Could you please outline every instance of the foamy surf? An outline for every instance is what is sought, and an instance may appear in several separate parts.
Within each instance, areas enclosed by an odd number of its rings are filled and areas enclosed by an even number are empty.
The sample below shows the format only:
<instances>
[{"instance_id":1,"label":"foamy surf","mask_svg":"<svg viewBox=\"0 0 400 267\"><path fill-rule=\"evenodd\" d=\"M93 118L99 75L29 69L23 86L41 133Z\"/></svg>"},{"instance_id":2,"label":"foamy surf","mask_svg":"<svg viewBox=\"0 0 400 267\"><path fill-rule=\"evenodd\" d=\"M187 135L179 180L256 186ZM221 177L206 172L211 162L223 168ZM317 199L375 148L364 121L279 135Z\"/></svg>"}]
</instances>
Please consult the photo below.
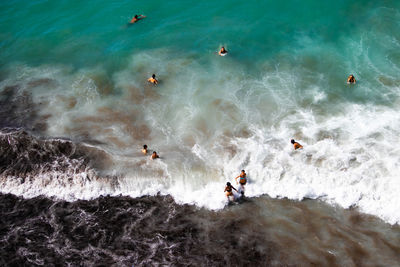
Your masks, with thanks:
<instances>
[{"instance_id":1,"label":"foamy surf","mask_svg":"<svg viewBox=\"0 0 400 267\"><path fill-rule=\"evenodd\" d=\"M301 67L267 61L262 63L264 72L252 76L235 56L222 59L213 55L201 60L193 56L179 56L169 49L156 49L133 54L125 67L111 74L99 67L74 70L63 65L32 67L19 64L10 65L7 77L1 81L2 93L10 98L4 106L23 98L35 111L35 116L17 114L22 121L16 126L11 119L6 125L25 127L32 124L31 130L41 136L67 136L71 146L78 146L85 151L71 158L53 151L55 158L50 162L38 162L37 168L28 179L21 179L22 173L1 175L2 192L31 197L42 195L69 200L95 198L101 195L124 195L135 197L146 195L169 194L179 203L190 203L211 209L222 209L228 202L223 192L225 183L229 181L236 187L234 179L243 168L247 171L249 180L244 195L251 197L267 194L272 197L300 200L306 198L321 199L329 203L347 208L358 207L364 212L378 216L391 224L399 222L398 174L400 151L394 147L399 141L400 126L398 121L399 89L394 78L380 76L382 96L371 99L365 96L378 94L374 82L363 82L354 87L341 83L330 83L324 74L314 75L309 59L300 59ZM140 147L146 143L161 155L161 159L153 161L140 153ZM150 86L145 80L156 70L161 82L159 86ZM289 142L293 138L303 144L305 149L294 151ZM48 142L62 142L47 137ZM63 169L57 166L64 161ZM30 137L35 144L36 137ZM15 138L8 133L7 138Z\"/></svg>"},{"instance_id":2,"label":"foamy surf","mask_svg":"<svg viewBox=\"0 0 400 267\"><path fill-rule=\"evenodd\" d=\"M127 172L120 170L113 175L102 177L93 169L84 165L84 155L79 159L63 159L69 163L58 169L60 158L55 161L42 172L37 173L22 182L20 176L2 175L2 192L31 197L42 195L69 200L96 198L101 195L125 195L136 197L144 195L169 194L179 203L190 203L211 209L222 209L228 202L223 192L224 184L228 181L236 186L234 179L239 173L240 169L245 169L249 180L246 186L246 197L253 197L265 194L275 198L285 198L300 200L307 198L320 199L345 208L359 207L361 211L375 215L392 224L398 223L400 218L397 213L399 200L398 192L399 184L397 172L399 165L399 150L393 149L393 145L399 142L397 133L399 128L396 111L386 109L373 111L354 105L340 116L316 123L316 118L310 113L296 114L297 120L306 121L305 125L296 131L290 128L294 116L289 116L275 129L250 129L251 136L227 139L219 136L213 141L214 145L195 144L190 151L180 151L188 158L186 163L182 157L181 164L176 164L166 156L159 160L150 160L148 156L138 156L134 159L120 158L126 165L136 164L134 169ZM304 145L304 149L294 151L289 141L292 136L299 136L298 141ZM15 144L12 134L8 133L2 135L4 142ZM233 153L220 149L227 146L237 152ZM368 120L378 122L370 126L363 124ZM111 152L104 152L112 158Z\"/></svg>"}]
</instances>

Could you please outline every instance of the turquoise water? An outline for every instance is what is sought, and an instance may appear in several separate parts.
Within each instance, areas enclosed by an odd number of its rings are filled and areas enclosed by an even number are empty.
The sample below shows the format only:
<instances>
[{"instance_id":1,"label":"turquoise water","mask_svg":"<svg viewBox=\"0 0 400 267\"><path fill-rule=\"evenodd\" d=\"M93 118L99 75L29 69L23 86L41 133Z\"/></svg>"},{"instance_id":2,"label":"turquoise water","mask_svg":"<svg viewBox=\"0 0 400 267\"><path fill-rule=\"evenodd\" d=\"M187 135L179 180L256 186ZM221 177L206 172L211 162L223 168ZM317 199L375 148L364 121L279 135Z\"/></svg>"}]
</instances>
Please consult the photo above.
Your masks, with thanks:
<instances>
[{"instance_id":1,"label":"turquoise water","mask_svg":"<svg viewBox=\"0 0 400 267\"><path fill-rule=\"evenodd\" d=\"M156 1L146 2L120 1L116 4L112 1L32 1L3 1L0 8L1 20L1 34L2 62L18 60L34 64L54 62L71 64L78 67L100 64L110 64L116 67L120 66L129 55L143 49L169 48L182 56L189 54L201 58L224 43L233 53L238 62L251 65L267 59L277 59L277 55L287 55L291 62L296 62L296 57L316 54L314 60L321 61L329 56L329 63L336 63L341 71L352 71L358 62L353 62L356 58L367 56L382 56L382 52L394 52L395 47L388 47L387 41L398 41L398 3L394 1L377 2L373 1L338 1L332 2L310 1L288 1L281 3L274 1L221 1L217 3L192 1ZM148 15L146 19L129 28L123 27L135 13Z\"/></svg>"},{"instance_id":2,"label":"turquoise water","mask_svg":"<svg viewBox=\"0 0 400 267\"><path fill-rule=\"evenodd\" d=\"M400 153L391 146L400 141L399 109L400 83L400 1L245 1L57 1L1 1L0 6L0 90L16 84L21 92L30 92L33 103L40 104L40 117L48 126L40 135L65 137L80 142L90 142L108 153L112 163L103 169L106 174L122 177L120 183L124 189L107 188L94 192L92 188L78 192L75 197L86 197L106 193L122 193L134 196L159 192L172 194L178 200L212 208L223 207L225 198L219 191L222 185L244 167L253 178L246 189L249 196L268 194L273 197L288 197L293 199L318 198L347 207L357 204L363 211L379 216L390 223L400 222L393 199L399 196L397 182ZM165 156L157 165L145 161L138 151L145 142ZM293 154L289 141L293 137L306 146L303 154ZM147 86L146 79L155 72L162 83L156 87ZM126 25L135 14L145 14L146 18L131 26ZM358 82L350 87L345 81L349 74L354 74ZM223 45L229 52L227 57L219 57L215 53ZM199 189L207 198L194 197ZM24 192L32 192L28 184Z\"/></svg>"},{"instance_id":3,"label":"turquoise water","mask_svg":"<svg viewBox=\"0 0 400 267\"><path fill-rule=\"evenodd\" d=\"M0 5L1 25L1 66L17 61L35 66L43 64L64 64L79 68L102 65L109 74L127 66L131 55L140 51L164 48L169 50L167 58L191 57L206 68L210 63L210 55L224 44L231 52L232 64L238 64L247 70L247 74L257 78L264 73L266 68L303 69L313 75L324 75L323 84L328 85L327 91L333 94L340 89L342 80L350 73L375 87L380 85L375 82L379 75L394 77L398 71L399 17L398 10L399 4L395 1L378 2L374 1L338 1L332 2L310 1L287 1L283 3L272 1L221 1L214 3L192 1L151 1L150 3L126 1L115 3L111 1L58 1L3 1ZM386 101L381 96L382 87L375 92L346 94L346 98L353 98L358 101ZM124 26L136 12L147 15L146 19L130 27Z\"/></svg>"}]
</instances>

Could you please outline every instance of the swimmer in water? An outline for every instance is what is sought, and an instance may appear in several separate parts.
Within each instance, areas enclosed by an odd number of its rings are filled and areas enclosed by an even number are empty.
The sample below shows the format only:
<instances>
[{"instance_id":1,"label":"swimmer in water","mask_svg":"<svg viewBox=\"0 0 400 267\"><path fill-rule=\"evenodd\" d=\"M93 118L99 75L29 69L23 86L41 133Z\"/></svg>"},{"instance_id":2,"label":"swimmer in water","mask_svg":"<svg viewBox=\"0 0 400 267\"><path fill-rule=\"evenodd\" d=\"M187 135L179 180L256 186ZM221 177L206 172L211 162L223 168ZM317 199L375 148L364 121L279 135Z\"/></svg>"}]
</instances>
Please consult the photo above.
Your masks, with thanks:
<instances>
[{"instance_id":1,"label":"swimmer in water","mask_svg":"<svg viewBox=\"0 0 400 267\"><path fill-rule=\"evenodd\" d=\"M237 191L231 184L230 182L227 182L224 192L227 192L225 193L228 199L229 202L231 200L229 199L232 195L233 198L233 193L232 189L236 191Z\"/></svg>"},{"instance_id":2,"label":"swimmer in water","mask_svg":"<svg viewBox=\"0 0 400 267\"><path fill-rule=\"evenodd\" d=\"M227 54L228 52L223 46L218 53L220 56Z\"/></svg>"},{"instance_id":3,"label":"swimmer in water","mask_svg":"<svg viewBox=\"0 0 400 267\"><path fill-rule=\"evenodd\" d=\"M147 16L141 15L136 15L131 19L130 24L131 24L135 23L140 20L146 17Z\"/></svg>"},{"instance_id":4,"label":"swimmer in water","mask_svg":"<svg viewBox=\"0 0 400 267\"><path fill-rule=\"evenodd\" d=\"M153 84L157 85L158 84L158 80L155 78L156 76L154 73L147 81Z\"/></svg>"},{"instance_id":5,"label":"swimmer in water","mask_svg":"<svg viewBox=\"0 0 400 267\"><path fill-rule=\"evenodd\" d=\"M355 79L354 75L351 74L348 78L347 81L348 84L355 84L356 83L356 79Z\"/></svg>"},{"instance_id":6,"label":"swimmer in water","mask_svg":"<svg viewBox=\"0 0 400 267\"><path fill-rule=\"evenodd\" d=\"M151 159L154 159L152 160L159 158L159 155L155 152L157 151L153 151L152 156L151 154Z\"/></svg>"},{"instance_id":7,"label":"swimmer in water","mask_svg":"<svg viewBox=\"0 0 400 267\"><path fill-rule=\"evenodd\" d=\"M295 150L300 149L304 148L303 147L302 145L297 142L293 139L291 139L291 143L293 144Z\"/></svg>"},{"instance_id":8,"label":"swimmer in water","mask_svg":"<svg viewBox=\"0 0 400 267\"><path fill-rule=\"evenodd\" d=\"M143 149L141 150L143 154L147 154L148 151L146 143L144 146L143 144Z\"/></svg>"}]
</instances>

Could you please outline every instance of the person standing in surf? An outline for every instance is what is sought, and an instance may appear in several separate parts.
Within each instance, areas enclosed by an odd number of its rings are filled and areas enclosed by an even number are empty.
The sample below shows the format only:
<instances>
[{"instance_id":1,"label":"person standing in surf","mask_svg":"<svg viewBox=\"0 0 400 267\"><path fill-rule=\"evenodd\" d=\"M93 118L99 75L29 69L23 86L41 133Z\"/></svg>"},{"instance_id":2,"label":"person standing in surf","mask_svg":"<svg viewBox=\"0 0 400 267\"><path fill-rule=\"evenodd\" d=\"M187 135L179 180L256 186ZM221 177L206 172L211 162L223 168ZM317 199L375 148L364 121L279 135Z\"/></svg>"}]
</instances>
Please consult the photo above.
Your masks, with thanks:
<instances>
[{"instance_id":1,"label":"person standing in surf","mask_svg":"<svg viewBox=\"0 0 400 267\"><path fill-rule=\"evenodd\" d=\"M241 185L239 189L242 196L244 196L244 186L246 185L247 181L245 170L241 170L241 172L235 179L236 183ZM236 180L239 179L239 182Z\"/></svg>"},{"instance_id":2,"label":"person standing in surf","mask_svg":"<svg viewBox=\"0 0 400 267\"><path fill-rule=\"evenodd\" d=\"M237 192L236 188L233 187L230 182L227 182L226 186L224 191L227 197L228 201L230 201L230 197L234 198L232 197L234 197L232 189L236 191Z\"/></svg>"},{"instance_id":3,"label":"person standing in surf","mask_svg":"<svg viewBox=\"0 0 400 267\"><path fill-rule=\"evenodd\" d=\"M157 75L153 74L152 75L147 81L153 84L157 85L158 83L158 79L157 81L156 76Z\"/></svg>"},{"instance_id":4,"label":"person standing in surf","mask_svg":"<svg viewBox=\"0 0 400 267\"><path fill-rule=\"evenodd\" d=\"M153 160L159 158L159 156L156 151L153 151L152 155L151 156L152 161Z\"/></svg>"},{"instance_id":5,"label":"person standing in surf","mask_svg":"<svg viewBox=\"0 0 400 267\"><path fill-rule=\"evenodd\" d=\"M300 143L297 142L293 139L291 139L291 143L293 144L295 150L300 149L304 148L303 147Z\"/></svg>"},{"instance_id":6,"label":"person standing in surf","mask_svg":"<svg viewBox=\"0 0 400 267\"><path fill-rule=\"evenodd\" d=\"M141 150L144 155L145 153L145 156L148 152L148 148L146 144L144 146L143 144L143 149Z\"/></svg>"}]
</instances>

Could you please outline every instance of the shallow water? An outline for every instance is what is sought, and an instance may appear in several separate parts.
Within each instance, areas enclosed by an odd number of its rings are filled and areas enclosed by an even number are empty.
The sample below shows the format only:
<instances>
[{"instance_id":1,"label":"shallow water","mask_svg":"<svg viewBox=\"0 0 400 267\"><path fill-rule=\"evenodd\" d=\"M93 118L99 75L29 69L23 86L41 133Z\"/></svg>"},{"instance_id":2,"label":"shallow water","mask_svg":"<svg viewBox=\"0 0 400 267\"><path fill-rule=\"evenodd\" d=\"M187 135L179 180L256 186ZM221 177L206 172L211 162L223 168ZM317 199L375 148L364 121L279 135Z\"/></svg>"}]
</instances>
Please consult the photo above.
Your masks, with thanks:
<instances>
[{"instance_id":1,"label":"shallow water","mask_svg":"<svg viewBox=\"0 0 400 267\"><path fill-rule=\"evenodd\" d=\"M120 177L110 176L101 176L99 170L110 167L110 157L103 151L91 146L60 139L38 139L23 131L3 130L0 146L0 168L2 175L0 182L8 188L13 188L15 194L32 196L41 194L44 188L52 188L53 199L43 196L26 199L9 194L0 194L1 204L0 233L1 261L3 265L50 265L54 264L91 265L115 264L124 266L139 265L190 265L217 266L223 265L248 266L397 266L400 259L400 229L398 225L392 226L374 216L361 213L355 208L347 209L329 205L320 200L305 199L300 202L286 199L276 199L265 196L242 199L220 210L215 211L186 204L178 205L171 196L146 196L135 198L127 196L105 196L95 197L91 200L80 200L67 202L61 198L71 199L79 195L89 195L95 193L117 192L121 190ZM74 191L74 196L65 194Z\"/></svg>"},{"instance_id":2,"label":"shallow water","mask_svg":"<svg viewBox=\"0 0 400 267\"><path fill-rule=\"evenodd\" d=\"M26 200L10 195L1 195L0 206L2 215L1 243L1 262L5 265L26 264L33 265L86 265L91 266L116 264L120 266L145 265L165 265L184 266L191 265L214 266L301 266L398 266L400 259L400 230L398 226L392 227L373 217L361 214L354 210L346 210L336 207L331 207L316 200L306 200L299 202L272 199L267 197L254 198L216 212L187 205L178 205L169 197L143 197L134 199L127 197L101 197L94 200L72 202L56 201L41 197Z\"/></svg>"}]
</instances>

